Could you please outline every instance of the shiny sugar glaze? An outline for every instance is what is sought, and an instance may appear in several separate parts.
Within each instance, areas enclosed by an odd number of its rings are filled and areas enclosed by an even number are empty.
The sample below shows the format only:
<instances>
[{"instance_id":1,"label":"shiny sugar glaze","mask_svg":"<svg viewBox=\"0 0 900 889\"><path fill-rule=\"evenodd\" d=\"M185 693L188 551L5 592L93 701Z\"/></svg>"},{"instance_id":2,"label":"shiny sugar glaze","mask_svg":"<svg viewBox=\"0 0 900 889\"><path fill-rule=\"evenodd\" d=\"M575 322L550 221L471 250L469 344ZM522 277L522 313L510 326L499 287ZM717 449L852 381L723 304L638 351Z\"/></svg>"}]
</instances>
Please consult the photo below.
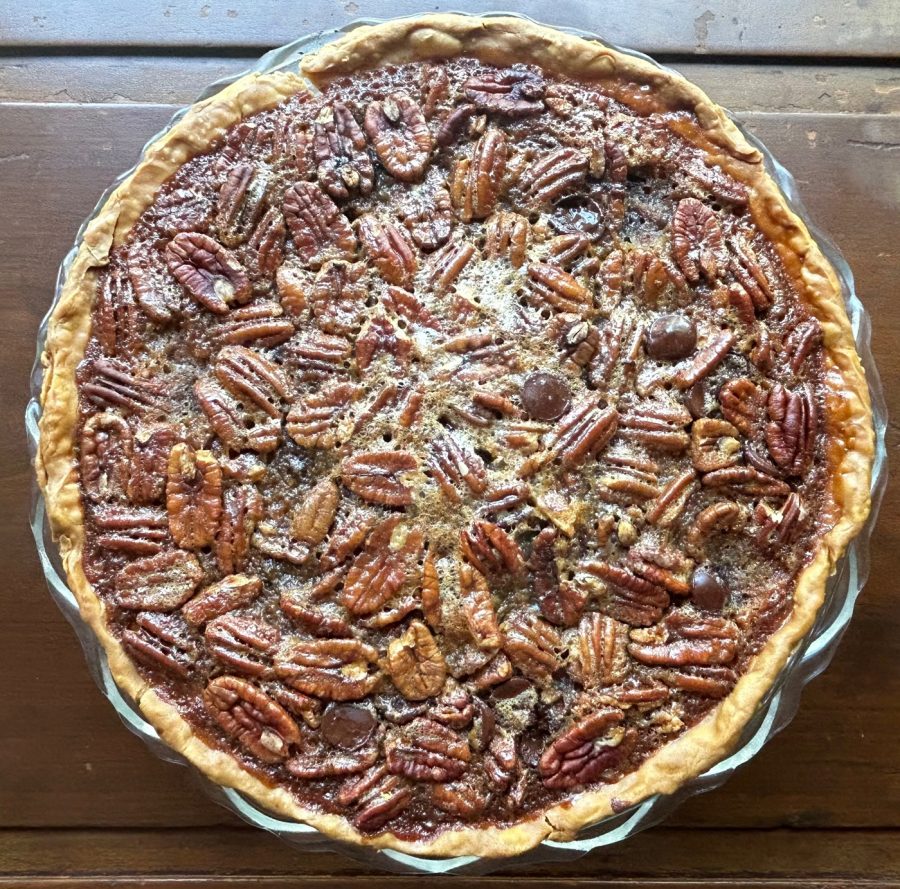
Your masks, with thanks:
<instances>
[{"instance_id":1,"label":"shiny sugar glaze","mask_svg":"<svg viewBox=\"0 0 900 889\"><path fill-rule=\"evenodd\" d=\"M109 625L149 681L208 741L310 807L343 814L360 830L426 838L452 825L509 824L584 789L613 783L696 722L722 699L790 609L792 583L824 529L815 523L824 488L820 333L748 213L746 189L669 128L692 124L688 113L635 112L599 89L547 77L535 68L496 69L462 60L386 69L335 82L319 97L301 95L245 121L171 178L112 259L98 289L92 339L79 375L82 420L79 453L88 535L84 569L107 605Z\"/></svg>"}]
</instances>

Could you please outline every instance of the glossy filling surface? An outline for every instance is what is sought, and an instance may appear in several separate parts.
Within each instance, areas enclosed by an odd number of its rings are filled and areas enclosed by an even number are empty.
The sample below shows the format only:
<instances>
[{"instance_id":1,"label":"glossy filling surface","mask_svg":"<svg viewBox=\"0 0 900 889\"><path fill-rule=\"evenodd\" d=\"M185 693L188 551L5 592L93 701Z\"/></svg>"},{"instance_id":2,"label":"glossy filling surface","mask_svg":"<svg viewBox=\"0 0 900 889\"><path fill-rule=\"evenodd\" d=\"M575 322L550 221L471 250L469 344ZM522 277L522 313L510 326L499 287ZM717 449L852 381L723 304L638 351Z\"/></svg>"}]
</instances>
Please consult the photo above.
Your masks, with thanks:
<instances>
[{"instance_id":1,"label":"glossy filling surface","mask_svg":"<svg viewBox=\"0 0 900 889\"><path fill-rule=\"evenodd\" d=\"M91 342L78 374L82 420L78 456L87 532L84 569L106 605L109 625L149 681L206 740L309 808L345 815L357 830L426 839L449 827L511 824L582 791L613 783L699 720L727 695L756 652L790 612L794 581L825 529L817 519L827 498L820 331L749 214L745 187L678 134L694 126L689 113L634 110L604 88L553 78L530 66L499 70L465 59L362 73L248 119L173 176L112 258L97 290Z\"/></svg>"}]
</instances>

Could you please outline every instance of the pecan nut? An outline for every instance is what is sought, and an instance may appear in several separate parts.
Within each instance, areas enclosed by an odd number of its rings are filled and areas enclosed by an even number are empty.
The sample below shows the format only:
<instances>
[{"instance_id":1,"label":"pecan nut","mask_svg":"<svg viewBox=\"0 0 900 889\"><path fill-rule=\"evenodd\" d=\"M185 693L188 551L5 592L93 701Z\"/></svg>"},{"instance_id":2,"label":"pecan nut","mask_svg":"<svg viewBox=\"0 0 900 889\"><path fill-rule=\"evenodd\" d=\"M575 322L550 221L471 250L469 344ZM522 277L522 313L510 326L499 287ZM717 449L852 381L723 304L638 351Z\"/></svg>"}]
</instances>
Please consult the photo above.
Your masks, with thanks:
<instances>
[{"instance_id":1,"label":"pecan nut","mask_svg":"<svg viewBox=\"0 0 900 889\"><path fill-rule=\"evenodd\" d=\"M414 243L424 251L434 251L445 243L450 237L453 225L453 207L449 192L442 187L435 190L433 194L425 192L414 192L403 209L402 220Z\"/></svg>"},{"instance_id":2,"label":"pecan nut","mask_svg":"<svg viewBox=\"0 0 900 889\"><path fill-rule=\"evenodd\" d=\"M218 566L225 573L239 572L245 567L251 538L257 524L264 515L262 496L252 485L241 485L229 488L225 493L220 525L216 537L215 549Z\"/></svg>"},{"instance_id":3,"label":"pecan nut","mask_svg":"<svg viewBox=\"0 0 900 889\"><path fill-rule=\"evenodd\" d=\"M284 195L282 209L286 223L301 262L316 268L329 259L352 260L357 248L357 241L349 222L332 200L314 183L302 181L292 186Z\"/></svg>"},{"instance_id":4,"label":"pecan nut","mask_svg":"<svg viewBox=\"0 0 900 889\"><path fill-rule=\"evenodd\" d=\"M627 677L630 671L630 663L626 648L628 642L627 625L607 616L594 612L583 616L578 628L577 645L574 661L576 666L576 677L583 687L588 689L620 683Z\"/></svg>"},{"instance_id":5,"label":"pecan nut","mask_svg":"<svg viewBox=\"0 0 900 889\"><path fill-rule=\"evenodd\" d=\"M178 443L172 449L169 457L166 490L166 500L170 531L177 545L186 549L199 549L212 544L218 528L222 507L222 475L220 466L210 451L196 451L187 443Z\"/></svg>"},{"instance_id":6,"label":"pecan nut","mask_svg":"<svg viewBox=\"0 0 900 889\"><path fill-rule=\"evenodd\" d=\"M148 508L108 507L98 510L93 517L98 531L97 542L102 548L123 552L129 555L152 555L161 551L169 539L167 515L162 510Z\"/></svg>"},{"instance_id":7,"label":"pecan nut","mask_svg":"<svg viewBox=\"0 0 900 889\"><path fill-rule=\"evenodd\" d=\"M292 521L291 534L294 540L311 548L317 546L325 539L334 521L341 498L340 491L336 484L329 479L323 479L302 497L299 507L295 510Z\"/></svg>"},{"instance_id":8,"label":"pecan nut","mask_svg":"<svg viewBox=\"0 0 900 889\"><path fill-rule=\"evenodd\" d=\"M287 685L305 694L336 701L359 700L372 692L382 680L378 668L378 653L376 649L356 639L328 639L292 640L285 642L276 654L275 663L275 673Z\"/></svg>"},{"instance_id":9,"label":"pecan nut","mask_svg":"<svg viewBox=\"0 0 900 889\"><path fill-rule=\"evenodd\" d=\"M414 620L409 625L405 633L390 643L386 658L386 669L400 693L409 700L416 701L423 700L438 694L443 687L446 679L446 666L440 648L426 626L419 621Z\"/></svg>"},{"instance_id":10,"label":"pecan nut","mask_svg":"<svg viewBox=\"0 0 900 889\"><path fill-rule=\"evenodd\" d=\"M389 772L396 775L402 775L413 780L441 783L458 779L465 772L472 755L468 742L446 726L427 718L417 718L385 742L386 761Z\"/></svg>"},{"instance_id":11,"label":"pecan nut","mask_svg":"<svg viewBox=\"0 0 900 889\"><path fill-rule=\"evenodd\" d=\"M265 171L250 164L242 163L235 166L229 171L220 188L215 219L218 236L226 247L235 247L246 241L254 231L257 223L265 211L267 194L269 186L269 177Z\"/></svg>"},{"instance_id":12,"label":"pecan nut","mask_svg":"<svg viewBox=\"0 0 900 889\"><path fill-rule=\"evenodd\" d=\"M719 265L724 249L724 238L714 211L695 198L684 198L677 205L672 223L672 252L679 267L687 280L692 283L698 283L702 277L711 282L715 281L719 273Z\"/></svg>"},{"instance_id":13,"label":"pecan nut","mask_svg":"<svg viewBox=\"0 0 900 889\"><path fill-rule=\"evenodd\" d=\"M361 392L357 387L348 383L337 383L296 401L290 409L286 417L286 431L295 442L303 448L316 449L325 449L333 446L338 439L340 428L338 422Z\"/></svg>"},{"instance_id":14,"label":"pecan nut","mask_svg":"<svg viewBox=\"0 0 900 889\"><path fill-rule=\"evenodd\" d=\"M454 168L450 182L451 201L460 212L461 219L465 222L488 217L494 209L500 197L509 153L507 138L503 131L491 128L477 142L470 158L461 159Z\"/></svg>"},{"instance_id":15,"label":"pecan nut","mask_svg":"<svg viewBox=\"0 0 900 889\"><path fill-rule=\"evenodd\" d=\"M262 592L262 582L258 577L239 574L227 576L201 591L182 606L182 614L190 625L200 626L217 617L251 602Z\"/></svg>"},{"instance_id":16,"label":"pecan nut","mask_svg":"<svg viewBox=\"0 0 900 889\"><path fill-rule=\"evenodd\" d=\"M511 68L467 80L464 85L465 94L478 110L500 114L508 117L517 118L540 114L544 109L545 84L541 76L532 71Z\"/></svg>"},{"instance_id":17,"label":"pecan nut","mask_svg":"<svg viewBox=\"0 0 900 889\"><path fill-rule=\"evenodd\" d=\"M712 418L702 418L694 421L691 432L691 458L695 469L699 472L708 472L728 467L737 463L741 455L741 444L738 437L738 430L729 422Z\"/></svg>"},{"instance_id":18,"label":"pecan nut","mask_svg":"<svg viewBox=\"0 0 900 889\"><path fill-rule=\"evenodd\" d=\"M365 214L357 222L359 236L365 251L380 274L390 284L405 287L410 285L418 267L415 251L399 228L390 223L381 221L372 215Z\"/></svg>"},{"instance_id":19,"label":"pecan nut","mask_svg":"<svg viewBox=\"0 0 900 889\"><path fill-rule=\"evenodd\" d=\"M561 641L558 632L544 621L529 612L514 616L502 625L503 649L515 667L527 677L541 685L549 684L553 675L563 665L559 656Z\"/></svg>"},{"instance_id":20,"label":"pecan nut","mask_svg":"<svg viewBox=\"0 0 900 889\"><path fill-rule=\"evenodd\" d=\"M525 560L520 548L514 539L499 526L489 521L480 519L475 521L469 529L460 532L461 551L466 560L482 574L507 573L515 576L521 574L525 566Z\"/></svg>"},{"instance_id":21,"label":"pecan nut","mask_svg":"<svg viewBox=\"0 0 900 889\"><path fill-rule=\"evenodd\" d=\"M759 388L749 378L743 377L727 381L719 390L718 399L724 418L746 436L752 435L759 421L762 408L762 394Z\"/></svg>"},{"instance_id":22,"label":"pecan nut","mask_svg":"<svg viewBox=\"0 0 900 889\"><path fill-rule=\"evenodd\" d=\"M181 550L163 552L131 562L118 572L115 580L116 600L121 607L132 610L162 612L171 611L183 604L191 596L203 577L203 572L195 555Z\"/></svg>"},{"instance_id":23,"label":"pecan nut","mask_svg":"<svg viewBox=\"0 0 900 889\"><path fill-rule=\"evenodd\" d=\"M194 393L215 434L228 450L236 452L252 450L262 454L276 449L281 439L281 417L272 417L259 410L252 411L212 379L204 378L197 381L194 387Z\"/></svg>"},{"instance_id":24,"label":"pecan nut","mask_svg":"<svg viewBox=\"0 0 900 889\"><path fill-rule=\"evenodd\" d=\"M583 184L588 172L589 159L586 154L578 148L566 147L555 150L544 156L527 168L519 180L518 187L524 196L526 204L535 208L554 202Z\"/></svg>"},{"instance_id":25,"label":"pecan nut","mask_svg":"<svg viewBox=\"0 0 900 889\"><path fill-rule=\"evenodd\" d=\"M273 657L280 641L280 633L278 629L260 620L226 613L212 619L206 626L204 634L207 651L230 669L256 678L269 679L273 674Z\"/></svg>"},{"instance_id":26,"label":"pecan nut","mask_svg":"<svg viewBox=\"0 0 900 889\"><path fill-rule=\"evenodd\" d=\"M345 200L355 194L366 195L372 191L374 184L374 168L366 147L365 135L346 105L340 102L335 102L322 109L314 123L311 149L316 165L317 180L334 200Z\"/></svg>"},{"instance_id":27,"label":"pecan nut","mask_svg":"<svg viewBox=\"0 0 900 889\"><path fill-rule=\"evenodd\" d=\"M368 502L391 506L409 506L412 502L412 490L401 480L400 476L417 468L417 460L412 454L400 451L363 452L345 460L341 465L341 481L349 490Z\"/></svg>"},{"instance_id":28,"label":"pecan nut","mask_svg":"<svg viewBox=\"0 0 900 889\"><path fill-rule=\"evenodd\" d=\"M82 484L88 499L97 502L121 501L125 499L129 483L129 468L132 462L133 438L130 428L125 420L111 411L90 416L82 429L80 467Z\"/></svg>"},{"instance_id":29,"label":"pecan nut","mask_svg":"<svg viewBox=\"0 0 900 889\"><path fill-rule=\"evenodd\" d=\"M165 255L168 266L174 277L194 300L216 314L225 314L233 303L241 304L250 299L252 292L247 274L232 253L212 238L205 234L184 232L175 236L166 247Z\"/></svg>"},{"instance_id":30,"label":"pecan nut","mask_svg":"<svg viewBox=\"0 0 900 889\"><path fill-rule=\"evenodd\" d=\"M186 680L194 668L198 654L196 645L182 622L177 617L149 612L137 613L133 628L122 631L122 643L130 655L148 667L163 670Z\"/></svg>"},{"instance_id":31,"label":"pecan nut","mask_svg":"<svg viewBox=\"0 0 900 889\"><path fill-rule=\"evenodd\" d=\"M772 459L786 474L796 476L803 475L812 461L818 420L816 403L811 388L808 384L799 391L791 392L778 382L770 391L767 404L768 422L765 428L766 443Z\"/></svg>"},{"instance_id":32,"label":"pecan nut","mask_svg":"<svg viewBox=\"0 0 900 889\"><path fill-rule=\"evenodd\" d=\"M367 108L364 121L365 130L381 163L394 178L404 182L415 182L421 179L429 162L433 141L424 116L419 106L406 94L392 94L382 101L372 102Z\"/></svg>"},{"instance_id":33,"label":"pecan nut","mask_svg":"<svg viewBox=\"0 0 900 889\"><path fill-rule=\"evenodd\" d=\"M583 718L553 741L540 758L539 771L545 786L552 789L567 789L588 784L601 778L604 773L618 764L623 751L619 749L625 734L619 727L624 717L621 710L610 708L602 708Z\"/></svg>"},{"instance_id":34,"label":"pecan nut","mask_svg":"<svg viewBox=\"0 0 900 889\"><path fill-rule=\"evenodd\" d=\"M203 694L204 702L213 717L222 729L236 739L247 751L260 760L267 763L279 763L287 759L291 746L300 742L299 729L289 713L260 689L246 680L232 676L220 676L210 681Z\"/></svg>"}]
</instances>

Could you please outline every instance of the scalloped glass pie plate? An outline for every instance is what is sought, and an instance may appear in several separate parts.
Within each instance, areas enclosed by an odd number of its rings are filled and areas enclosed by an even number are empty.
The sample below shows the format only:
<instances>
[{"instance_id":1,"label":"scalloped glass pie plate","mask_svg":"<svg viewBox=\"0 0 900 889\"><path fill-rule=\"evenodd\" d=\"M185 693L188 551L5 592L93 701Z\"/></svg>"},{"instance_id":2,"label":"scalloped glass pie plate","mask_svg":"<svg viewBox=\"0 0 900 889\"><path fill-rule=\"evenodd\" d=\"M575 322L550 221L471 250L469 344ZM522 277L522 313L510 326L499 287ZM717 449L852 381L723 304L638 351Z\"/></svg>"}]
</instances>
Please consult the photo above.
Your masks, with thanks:
<instances>
[{"instance_id":1,"label":"scalloped glass pie plate","mask_svg":"<svg viewBox=\"0 0 900 889\"><path fill-rule=\"evenodd\" d=\"M869 571L868 545L886 480L885 434L887 415L879 379L870 348L870 318L856 295L851 269L835 246L809 219L799 199L794 180L756 138L744 131L746 138L764 154L769 169L791 206L803 219L839 275L858 350L866 370L873 407L877 446L872 479L872 511L864 528L850 546L829 583L826 600L814 626L797 650L745 729L734 752L705 773L685 784L673 795L652 797L583 831L578 839L567 843L546 841L535 849L514 859L490 859L468 856L445 859L428 859L391 851L378 851L330 840L309 826L271 815L237 791L214 784L189 767L213 798L252 824L265 829L302 850L336 851L380 868L401 873L485 873L512 863L523 864L576 858L594 849L616 843L662 820L688 797L718 787L794 717L803 687L830 663ZM88 626L82 621L74 595L68 588L46 519L43 499L35 484L31 512L31 525L50 592L80 639L94 680L127 726L162 759L188 766L188 762L161 741L155 730L113 681L103 650ZM197 99L206 99L243 75L295 68L301 57L346 32L381 20L358 20L341 29L310 34L262 56L252 68L210 85ZM36 360L31 377L31 399L26 410L26 429L32 458L38 443L39 396L42 376L40 357L45 342L47 317L39 329ZM83 226L71 251L62 262L57 279L55 304L82 237ZM92 219L113 189L130 174L130 169L118 178L97 203ZM153 137L149 146L184 115L183 109L174 115L166 130ZM623 52L656 64L644 54L620 48ZM591 40L598 35L561 28ZM516 14L495 12L488 16Z\"/></svg>"}]
</instances>

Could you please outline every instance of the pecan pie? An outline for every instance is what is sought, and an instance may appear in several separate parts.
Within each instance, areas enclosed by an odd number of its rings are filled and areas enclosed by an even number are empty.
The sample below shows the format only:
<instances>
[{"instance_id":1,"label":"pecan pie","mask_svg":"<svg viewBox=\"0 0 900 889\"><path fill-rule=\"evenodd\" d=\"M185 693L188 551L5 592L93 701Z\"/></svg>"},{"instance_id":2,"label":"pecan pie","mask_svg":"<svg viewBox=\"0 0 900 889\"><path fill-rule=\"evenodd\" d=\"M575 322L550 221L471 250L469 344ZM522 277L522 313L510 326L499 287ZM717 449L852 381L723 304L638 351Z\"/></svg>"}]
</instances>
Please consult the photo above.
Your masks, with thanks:
<instances>
[{"instance_id":1,"label":"pecan pie","mask_svg":"<svg viewBox=\"0 0 900 889\"><path fill-rule=\"evenodd\" d=\"M867 515L872 428L866 387L835 275L764 169L762 159L717 106L679 76L598 44L515 19L439 15L359 29L305 59L300 72L247 77L197 106L156 143L87 229L49 330L38 472L70 582L120 684L170 744L219 782L338 838L425 854L510 854L575 831L654 793L671 791L724 756L814 619L835 561Z\"/></svg>"}]
</instances>

